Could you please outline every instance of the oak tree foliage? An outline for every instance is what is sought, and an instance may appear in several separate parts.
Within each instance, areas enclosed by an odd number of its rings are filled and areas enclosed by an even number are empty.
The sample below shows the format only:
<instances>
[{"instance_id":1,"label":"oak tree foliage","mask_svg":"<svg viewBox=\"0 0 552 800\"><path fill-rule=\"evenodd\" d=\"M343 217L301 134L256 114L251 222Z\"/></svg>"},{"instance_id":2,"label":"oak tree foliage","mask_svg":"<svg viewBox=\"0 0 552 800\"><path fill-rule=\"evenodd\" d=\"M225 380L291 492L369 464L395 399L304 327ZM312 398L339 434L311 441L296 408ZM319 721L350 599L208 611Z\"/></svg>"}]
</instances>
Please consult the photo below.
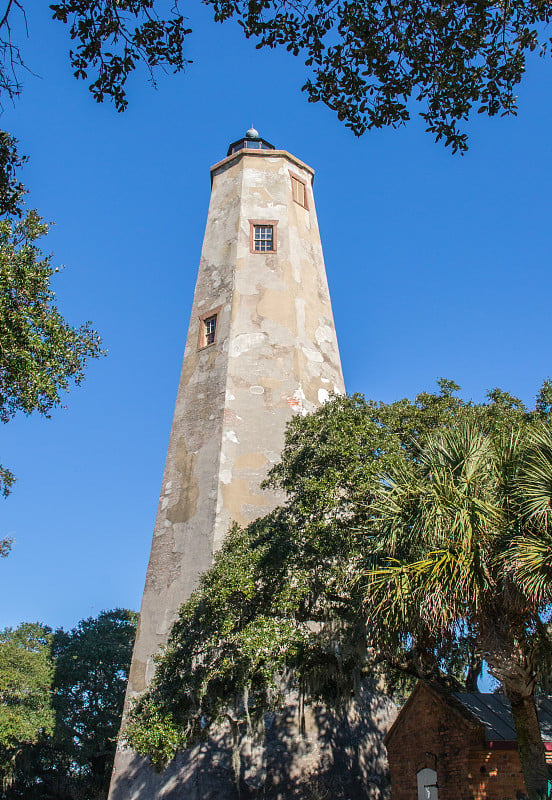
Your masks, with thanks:
<instances>
[{"instance_id":1,"label":"oak tree foliage","mask_svg":"<svg viewBox=\"0 0 552 800\"><path fill-rule=\"evenodd\" d=\"M299 691L306 701L345 705L363 681L383 678L395 696L408 689L413 679L422 678L451 690L475 690L484 658L513 699L521 695L527 708L532 704L540 670L545 671L552 645L543 621L550 608L552 589L552 471L550 422L552 383L545 381L531 410L510 394L494 389L482 405L461 400L455 383L441 379L438 391L388 404L365 401L361 396L337 397L307 417L296 416L288 425L281 462L272 469L267 484L287 491L287 504L244 528L233 528L198 589L182 607L148 691L137 702L126 734L131 745L161 768L180 750L206 738L214 726L229 715L244 731L270 708L277 707L291 688ZM455 447L457 463L427 470L428 452L440 452L466 429L475 431L469 448ZM525 514L529 474L541 492L536 517ZM500 443L512 440L517 444L507 461ZM541 477L527 468L540 455ZM433 529L420 513L433 514Z\"/></svg>"},{"instance_id":2,"label":"oak tree foliage","mask_svg":"<svg viewBox=\"0 0 552 800\"><path fill-rule=\"evenodd\" d=\"M471 113L516 114L516 93L531 53L548 54L550 5L546 0L446 0L290 0L283 4L277 0L205 0L217 21L236 20L258 49L282 47L304 59L309 74L303 88L310 102L324 102L357 136L372 128L404 125L417 107L428 131L455 151L467 150L466 122ZM179 72L189 63L183 48L190 31L177 4L162 0L60 0L50 6L54 19L68 26L72 46L68 54L76 78L87 80L96 100L112 99L119 111L126 109L126 81L138 66L145 66L154 82L156 70ZM14 96L21 90L22 59L18 44L12 40L11 23L14 13L33 13L26 0L4 0L4 12L0 20L0 95Z\"/></svg>"},{"instance_id":3,"label":"oak tree foliage","mask_svg":"<svg viewBox=\"0 0 552 800\"><path fill-rule=\"evenodd\" d=\"M184 38L190 31L178 9L178 0L171 2L164 0L60 0L50 5L53 19L67 25L70 40L69 59L76 78L90 81L89 88L96 100L101 103L106 97L113 101L118 111L122 111L127 107L126 84L129 75L139 66L145 66L153 83L158 69L175 72L182 70L188 62L183 53ZM22 90L22 78L27 67L22 56L21 47L14 35L14 29L30 31L27 15L32 15L32 4L24 0L4 0L0 14L0 101L4 98L14 99Z\"/></svg>"},{"instance_id":4,"label":"oak tree foliage","mask_svg":"<svg viewBox=\"0 0 552 800\"><path fill-rule=\"evenodd\" d=\"M34 696L34 715L26 713L26 726L12 727L8 768L0 766L0 778L5 779L2 800L106 800L118 732L120 724L137 618L137 613L122 609L114 609L80 621L72 631L59 630L55 633L42 626L23 625L0 642L0 674L5 682L10 674L14 683L25 688L25 701L28 707ZM42 635L41 659L31 674L36 685L39 675L46 690L39 697L34 689L26 662L20 657L6 670L12 639L20 640L23 633L36 630ZM0 698L0 746L3 741L8 704L3 694ZM43 674L38 671L38 664L42 665Z\"/></svg>"},{"instance_id":5,"label":"oak tree foliage","mask_svg":"<svg viewBox=\"0 0 552 800\"><path fill-rule=\"evenodd\" d=\"M52 258L41 250L40 240L47 235L49 227L35 210L26 210L24 201L25 189L18 176L19 170L26 159L18 154L16 139L0 130L0 422L7 423L18 411L27 414L37 413L47 417L53 408L61 404L62 395L73 384L79 384L84 378L84 370L88 360L102 355L100 338L89 322L76 327L69 324L57 308L51 280L61 269L52 264ZM15 479L11 471L0 464L0 494L7 496ZM0 542L0 556L7 555L11 541L5 539Z\"/></svg>"},{"instance_id":6,"label":"oak tree foliage","mask_svg":"<svg viewBox=\"0 0 552 800\"><path fill-rule=\"evenodd\" d=\"M185 27L184 18L178 11L178 1L170 5L156 0L62 0L50 6L54 19L68 25L71 39L75 44L70 51L70 60L77 79L93 78L89 88L98 103L109 97L115 104L118 111L123 111L128 104L125 88L127 79L139 64L145 65L153 82L156 68L178 72L189 62L184 56L183 47L184 37L192 31ZM158 9L168 10L168 15L161 17Z\"/></svg>"},{"instance_id":7,"label":"oak tree foliage","mask_svg":"<svg viewBox=\"0 0 552 800\"><path fill-rule=\"evenodd\" d=\"M516 0L506 3L495 0L368 0L293 0L284 4L273 0L206 0L214 8L216 20L237 19L246 34L257 42L257 47L282 47L303 58L311 73L303 88L311 102L323 101L357 136L372 128L397 127L409 120L413 108L417 108L430 133L457 152L467 150L467 135L462 129L471 112L503 115L516 113L516 91L525 71L528 55L534 51L544 56L551 44L546 26L551 16L550 4L542 0Z\"/></svg>"},{"instance_id":8,"label":"oak tree foliage","mask_svg":"<svg viewBox=\"0 0 552 800\"><path fill-rule=\"evenodd\" d=\"M59 631L54 638L53 653L56 665L54 680L54 707L56 715L56 725L53 743L58 772L65 772L80 789L81 794L90 798L102 797L107 794L113 763L116 741L119 730L138 616L135 612L123 609L115 609L81 621L69 632Z\"/></svg>"},{"instance_id":9,"label":"oak tree foliage","mask_svg":"<svg viewBox=\"0 0 552 800\"><path fill-rule=\"evenodd\" d=\"M25 189L18 176L18 171L27 158L19 156L16 140L6 132L0 132L0 422L7 422L19 411L28 414L36 412L46 416L61 400L61 392L67 389L72 381L79 384L83 379L86 360L101 355L99 335L86 323L79 327L72 327L65 321L55 305L55 294L51 286L51 279L61 269L52 265L51 256L44 254L37 243L48 233L49 227L35 210L26 210L24 201Z\"/></svg>"},{"instance_id":10,"label":"oak tree foliage","mask_svg":"<svg viewBox=\"0 0 552 800\"><path fill-rule=\"evenodd\" d=\"M53 733L54 714L51 702L51 692L54 670L51 655L52 635L49 629L37 623L23 623L16 629L6 628L0 632L0 785L9 784L17 768L17 761L26 748L35 744L43 735Z\"/></svg>"},{"instance_id":11,"label":"oak tree foliage","mask_svg":"<svg viewBox=\"0 0 552 800\"><path fill-rule=\"evenodd\" d=\"M34 412L48 416L52 408L60 404L62 392L68 389L71 383L80 383L84 378L84 367L88 359L96 357L101 353L100 339L89 323L74 328L65 321L55 304L55 295L50 281L59 270L41 250L39 242L48 232L49 225L42 221L36 211L31 211L19 220L0 219L0 422L7 422L19 411L29 415Z\"/></svg>"}]
</instances>

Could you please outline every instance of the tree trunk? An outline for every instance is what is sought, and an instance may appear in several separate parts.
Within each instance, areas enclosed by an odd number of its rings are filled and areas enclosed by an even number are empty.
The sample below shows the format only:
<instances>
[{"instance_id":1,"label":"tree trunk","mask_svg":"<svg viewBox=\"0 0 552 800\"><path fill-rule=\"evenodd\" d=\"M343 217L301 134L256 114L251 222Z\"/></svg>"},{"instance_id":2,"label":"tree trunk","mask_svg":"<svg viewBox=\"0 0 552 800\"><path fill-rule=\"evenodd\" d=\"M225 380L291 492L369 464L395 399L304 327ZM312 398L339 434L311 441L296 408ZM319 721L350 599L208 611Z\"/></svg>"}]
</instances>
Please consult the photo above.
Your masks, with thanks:
<instances>
[{"instance_id":1,"label":"tree trunk","mask_svg":"<svg viewBox=\"0 0 552 800\"><path fill-rule=\"evenodd\" d=\"M539 800L548 796L548 781L549 771L545 756L545 750L540 731L535 702L533 695L526 696L512 690L504 689L511 704L513 718L516 730L519 753L526 789L529 800Z\"/></svg>"}]
</instances>

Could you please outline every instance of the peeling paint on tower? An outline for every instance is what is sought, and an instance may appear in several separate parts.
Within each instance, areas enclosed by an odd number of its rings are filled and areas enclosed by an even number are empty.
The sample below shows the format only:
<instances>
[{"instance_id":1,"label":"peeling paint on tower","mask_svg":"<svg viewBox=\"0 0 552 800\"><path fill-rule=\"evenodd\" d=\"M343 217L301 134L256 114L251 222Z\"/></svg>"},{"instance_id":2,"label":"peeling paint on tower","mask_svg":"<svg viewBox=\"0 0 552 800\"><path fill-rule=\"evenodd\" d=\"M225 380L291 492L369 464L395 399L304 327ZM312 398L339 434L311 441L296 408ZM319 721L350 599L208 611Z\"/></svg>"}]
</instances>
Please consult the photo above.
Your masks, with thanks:
<instances>
[{"instance_id":1,"label":"peeling paint on tower","mask_svg":"<svg viewBox=\"0 0 552 800\"><path fill-rule=\"evenodd\" d=\"M155 652L164 644L180 606L197 586L199 575L209 567L233 520L243 525L273 509L283 498L277 493L259 488L283 447L285 424L295 414L307 414L327 399L331 392L344 392L344 386L312 190L314 170L286 151L276 150L259 138L238 142L229 156L211 168L212 190L200 264L173 421L125 706L144 690L153 674ZM172 797L208 800L231 796L228 790L209 789L209 778L200 781L195 764L199 757L197 749L159 777L140 758L119 746L109 800L149 800ZM296 201L292 193L292 175L305 186L304 204ZM214 771L216 758L208 753ZM250 150L251 141L262 144Z\"/></svg>"}]
</instances>

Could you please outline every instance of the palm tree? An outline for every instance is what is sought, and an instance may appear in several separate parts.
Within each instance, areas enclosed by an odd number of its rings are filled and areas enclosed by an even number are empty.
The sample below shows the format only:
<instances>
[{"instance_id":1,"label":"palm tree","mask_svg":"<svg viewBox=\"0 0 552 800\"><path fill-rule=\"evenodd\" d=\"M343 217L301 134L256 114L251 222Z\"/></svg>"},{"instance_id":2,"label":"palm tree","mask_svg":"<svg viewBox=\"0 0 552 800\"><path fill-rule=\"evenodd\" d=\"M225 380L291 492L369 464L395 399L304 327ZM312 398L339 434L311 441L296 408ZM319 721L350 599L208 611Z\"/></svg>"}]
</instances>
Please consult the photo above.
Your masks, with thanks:
<instances>
[{"instance_id":1,"label":"palm tree","mask_svg":"<svg viewBox=\"0 0 552 800\"><path fill-rule=\"evenodd\" d=\"M374 524L367 535L373 537L365 565L367 626L375 645L380 646L385 631L404 645L418 636L453 639L468 634L474 637L479 651L511 703L524 779L530 800L547 796L549 774L535 706L535 692L539 675L552 650L552 643L543 621L552 601L552 432L546 424L519 427L493 434L480 429L475 421L430 436L414 462L406 459L383 478L372 507Z\"/></svg>"}]
</instances>

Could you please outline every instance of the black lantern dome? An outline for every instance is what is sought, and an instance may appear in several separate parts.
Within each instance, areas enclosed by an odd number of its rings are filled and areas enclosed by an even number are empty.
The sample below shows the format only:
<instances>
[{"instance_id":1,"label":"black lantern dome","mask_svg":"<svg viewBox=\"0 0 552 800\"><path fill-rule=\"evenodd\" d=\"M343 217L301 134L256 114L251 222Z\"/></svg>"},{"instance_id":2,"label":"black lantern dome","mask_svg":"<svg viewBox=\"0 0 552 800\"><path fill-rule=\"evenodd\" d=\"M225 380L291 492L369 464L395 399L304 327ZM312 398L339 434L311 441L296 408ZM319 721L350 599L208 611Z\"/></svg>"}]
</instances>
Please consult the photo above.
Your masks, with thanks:
<instances>
[{"instance_id":1,"label":"black lantern dome","mask_svg":"<svg viewBox=\"0 0 552 800\"><path fill-rule=\"evenodd\" d=\"M252 149L275 150L275 148L272 144L260 137L258 131L252 127L246 133L244 137L230 144L228 149L227 156L245 149Z\"/></svg>"}]
</instances>

